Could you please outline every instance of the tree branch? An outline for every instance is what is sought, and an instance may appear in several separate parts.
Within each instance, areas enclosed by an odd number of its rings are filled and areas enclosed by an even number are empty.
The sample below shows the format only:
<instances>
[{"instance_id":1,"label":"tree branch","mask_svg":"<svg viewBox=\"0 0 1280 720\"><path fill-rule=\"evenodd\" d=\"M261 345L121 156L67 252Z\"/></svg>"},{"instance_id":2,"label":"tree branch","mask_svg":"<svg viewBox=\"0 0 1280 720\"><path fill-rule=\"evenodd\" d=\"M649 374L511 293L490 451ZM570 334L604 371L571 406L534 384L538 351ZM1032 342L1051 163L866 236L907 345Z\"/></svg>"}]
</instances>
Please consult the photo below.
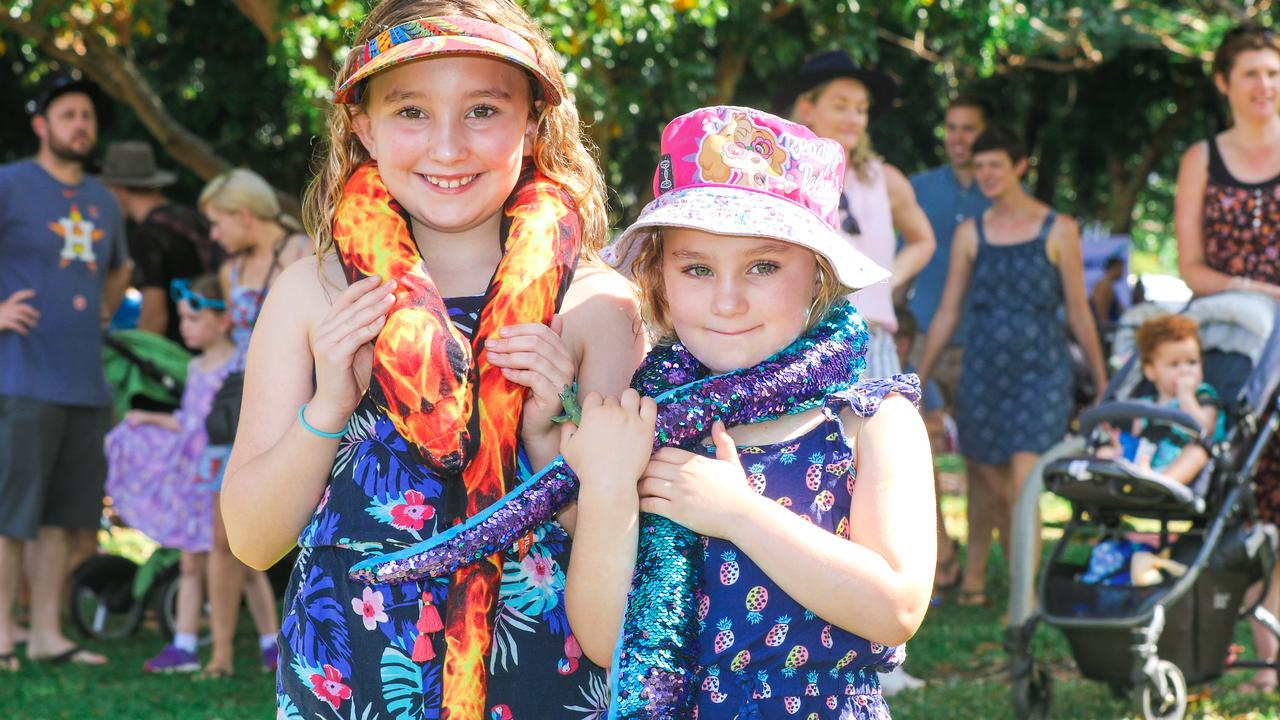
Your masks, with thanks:
<instances>
[{"instance_id":1,"label":"tree branch","mask_svg":"<svg viewBox=\"0 0 1280 720\"><path fill-rule=\"evenodd\" d=\"M278 25L279 17L278 7L275 0L233 0L235 5L245 17L249 19L269 43L273 44L279 41L281 36Z\"/></svg>"},{"instance_id":2,"label":"tree branch","mask_svg":"<svg viewBox=\"0 0 1280 720\"><path fill-rule=\"evenodd\" d=\"M928 62L935 63L941 62L945 59L940 55L931 51L925 46L923 33L918 33L914 40L893 33L881 27L877 27L877 37L883 41L906 50Z\"/></svg>"},{"instance_id":3,"label":"tree branch","mask_svg":"<svg viewBox=\"0 0 1280 720\"><path fill-rule=\"evenodd\" d=\"M47 30L6 14L0 14L0 22L17 32L35 40L42 52L66 65L77 68L113 98L129 106L154 137L174 159L191 169L196 175L207 180L232 166L218 155L209 144L182 125L169 114L163 103L131 60L109 47L91 28L79 27L77 34L84 52L61 48Z\"/></svg>"},{"instance_id":4,"label":"tree branch","mask_svg":"<svg viewBox=\"0 0 1280 720\"><path fill-rule=\"evenodd\" d=\"M1165 116L1150 137L1134 170L1126 174L1119 164L1111 168L1115 193L1112 199L1111 225L1114 232L1127 233L1131 229L1133 208L1136 203L1138 195L1147 182L1147 178L1156 164L1163 156L1169 143L1185 123L1190 115L1189 109L1201 103L1203 85L1198 83L1180 86L1174 97L1175 111Z\"/></svg>"},{"instance_id":5,"label":"tree branch","mask_svg":"<svg viewBox=\"0 0 1280 720\"><path fill-rule=\"evenodd\" d=\"M279 0L233 0L236 7L258 30L270 45L276 45L282 39ZM331 77L335 70L333 49L322 43L317 43L314 57L300 57L303 63L313 68L323 77ZM291 15L287 20L296 20L299 16Z\"/></svg>"}]
</instances>

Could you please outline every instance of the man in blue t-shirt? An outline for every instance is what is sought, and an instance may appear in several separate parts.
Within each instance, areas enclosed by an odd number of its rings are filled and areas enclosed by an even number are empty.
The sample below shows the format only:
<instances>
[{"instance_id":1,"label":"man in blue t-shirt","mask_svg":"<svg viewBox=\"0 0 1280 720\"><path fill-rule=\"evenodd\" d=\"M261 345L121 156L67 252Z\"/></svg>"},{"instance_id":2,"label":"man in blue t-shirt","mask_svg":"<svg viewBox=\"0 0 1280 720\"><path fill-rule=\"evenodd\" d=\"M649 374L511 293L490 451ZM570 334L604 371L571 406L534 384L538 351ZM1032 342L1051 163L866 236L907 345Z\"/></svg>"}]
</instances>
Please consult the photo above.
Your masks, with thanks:
<instances>
[{"instance_id":1,"label":"man in blue t-shirt","mask_svg":"<svg viewBox=\"0 0 1280 720\"><path fill-rule=\"evenodd\" d=\"M913 175L910 182L933 229L936 240L936 250L930 261L916 277L908 303L909 310L917 318L918 328L912 363L917 362L927 333L941 300L949 271L954 231L962 222L984 212L992 204L977 186L972 165L972 145L996 115L990 102L977 95L960 95L949 104L944 121L944 142L948 164ZM934 405L926 397L926 415L943 416L949 412L954 402L960 373L967 322L963 315L950 344L940 355L929 379ZM937 565L935 576L935 590L945 590L954 587L962 579L956 543L946 533L939 506ZM994 508L977 483L970 483L967 501L968 531L975 537L989 535L994 526ZM979 603L986 599L973 594ZM939 389L942 396L939 407Z\"/></svg>"},{"instance_id":2,"label":"man in blue t-shirt","mask_svg":"<svg viewBox=\"0 0 1280 720\"><path fill-rule=\"evenodd\" d=\"M985 211L992 204L976 185L972 164L972 145L994 116L993 108L986 99L973 95L960 95L949 104L944 121L944 141L948 164L912 175L910 182L934 232L936 249L930 261L915 278L908 306L917 319L921 336L927 333L942 297L949 271L953 234L962 222ZM940 356L930 378L938 382L945 394L948 407L954 400L967 321L963 316L949 348ZM915 344L917 354L924 344L922 336Z\"/></svg>"},{"instance_id":3,"label":"man in blue t-shirt","mask_svg":"<svg viewBox=\"0 0 1280 720\"><path fill-rule=\"evenodd\" d=\"M87 81L63 75L46 82L36 100L32 127L40 142L35 158L0 167L0 568L0 673L18 669L14 648L17 631L12 615L25 544L32 544L29 574L31 625L27 653L29 659L97 665L107 660L77 646L61 632L59 617L71 544L99 527L106 470L102 441L112 421L111 398L102 369L102 329L127 285L130 271L120 210L110 190L84 173L84 163L96 145L98 89Z\"/></svg>"}]
</instances>

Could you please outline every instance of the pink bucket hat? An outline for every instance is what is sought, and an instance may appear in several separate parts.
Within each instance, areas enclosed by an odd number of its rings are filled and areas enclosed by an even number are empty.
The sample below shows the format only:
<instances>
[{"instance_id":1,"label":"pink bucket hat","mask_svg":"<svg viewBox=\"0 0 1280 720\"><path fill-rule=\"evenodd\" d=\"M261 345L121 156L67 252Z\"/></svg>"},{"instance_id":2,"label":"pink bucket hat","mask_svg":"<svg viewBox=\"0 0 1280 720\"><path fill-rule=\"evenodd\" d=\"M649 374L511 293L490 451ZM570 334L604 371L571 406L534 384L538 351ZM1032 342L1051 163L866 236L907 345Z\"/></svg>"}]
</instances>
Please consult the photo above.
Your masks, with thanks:
<instances>
[{"instance_id":1,"label":"pink bucket hat","mask_svg":"<svg viewBox=\"0 0 1280 720\"><path fill-rule=\"evenodd\" d=\"M775 238L801 246L827 258L841 283L855 290L885 280L891 274L855 249L839 230L837 212L845 169L844 151L836 141L820 138L803 126L754 109L726 106L696 109L669 122L662 135L660 160L654 179L655 199L643 209L638 220L604 251L605 260L629 278L632 266L652 228L685 227L725 235Z\"/></svg>"}]
</instances>

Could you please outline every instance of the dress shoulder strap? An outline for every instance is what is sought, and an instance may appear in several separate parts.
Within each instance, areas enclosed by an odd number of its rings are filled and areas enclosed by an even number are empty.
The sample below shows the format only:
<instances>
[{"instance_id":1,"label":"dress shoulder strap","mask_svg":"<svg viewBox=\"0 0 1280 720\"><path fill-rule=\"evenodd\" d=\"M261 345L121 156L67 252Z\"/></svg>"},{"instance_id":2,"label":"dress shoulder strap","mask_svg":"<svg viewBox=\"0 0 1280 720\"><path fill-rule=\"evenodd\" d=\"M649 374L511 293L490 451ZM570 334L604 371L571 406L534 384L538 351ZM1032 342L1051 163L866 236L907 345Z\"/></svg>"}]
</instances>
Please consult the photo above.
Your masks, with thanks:
<instances>
[{"instance_id":1,"label":"dress shoulder strap","mask_svg":"<svg viewBox=\"0 0 1280 720\"><path fill-rule=\"evenodd\" d=\"M1057 215L1056 211L1051 209L1048 213L1035 239L1041 241L1046 241L1048 237Z\"/></svg>"},{"instance_id":2,"label":"dress shoulder strap","mask_svg":"<svg viewBox=\"0 0 1280 720\"><path fill-rule=\"evenodd\" d=\"M1206 139L1208 150L1208 175L1211 180L1221 184L1234 185L1238 183L1227 169L1219 148L1216 136L1211 136Z\"/></svg>"},{"instance_id":3,"label":"dress shoulder strap","mask_svg":"<svg viewBox=\"0 0 1280 720\"><path fill-rule=\"evenodd\" d=\"M985 211L976 213L973 217L974 222L979 244L980 247L988 244L984 226L983 218Z\"/></svg>"}]
</instances>

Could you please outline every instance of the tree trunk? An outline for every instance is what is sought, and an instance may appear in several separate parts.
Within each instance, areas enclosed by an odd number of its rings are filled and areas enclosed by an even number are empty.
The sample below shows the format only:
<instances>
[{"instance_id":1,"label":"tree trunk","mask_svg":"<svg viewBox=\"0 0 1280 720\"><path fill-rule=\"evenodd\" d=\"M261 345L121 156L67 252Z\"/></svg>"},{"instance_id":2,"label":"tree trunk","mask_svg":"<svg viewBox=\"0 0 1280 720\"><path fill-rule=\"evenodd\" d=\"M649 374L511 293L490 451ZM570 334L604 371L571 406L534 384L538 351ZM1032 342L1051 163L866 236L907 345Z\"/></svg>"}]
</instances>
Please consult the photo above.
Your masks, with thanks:
<instances>
[{"instance_id":1,"label":"tree trunk","mask_svg":"<svg viewBox=\"0 0 1280 720\"><path fill-rule=\"evenodd\" d=\"M210 144L180 123L168 112L161 99L135 65L128 57L112 48L90 27L81 26L77 35L81 43L75 50L61 47L45 28L1 12L0 22L20 34L35 40L41 52L65 65L80 70L85 76L99 85L107 95L131 108L156 141L167 154L203 180L209 180L232 167L231 163L217 153ZM301 205L296 196L276 188L276 192L285 212L298 217Z\"/></svg>"},{"instance_id":2,"label":"tree trunk","mask_svg":"<svg viewBox=\"0 0 1280 720\"><path fill-rule=\"evenodd\" d=\"M1144 148L1137 165L1131 172L1126 172L1121 161L1114 158L1112 152L1108 150L1108 164L1112 177L1112 197L1108 215L1109 226L1112 232L1125 235L1132 230L1133 211L1139 196L1147 183L1147 178L1156 164L1165 153L1171 140L1186 122L1190 114L1189 108L1197 107L1202 100L1202 83L1191 83L1179 86L1174 98L1176 109L1172 114L1166 115L1151 135L1150 140Z\"/></svg>"},{"instance_id":3,"label":"tree trunk","mask_svg":"<svg viewBox=\"0 0 1280 720\"><path fill-rule=\"evenodd\" d=\"M210 145L178 122L169 114L158 96L130 59L110 48L91 28L83 28L78 36L83 44L83 54L59 47L50 33L41 28L0 13L0 22L21 34L34 39L42 52L68 66L76 68L100 86L111 97L128 105L156 139L173 158L189 168L202 179L209 179L231 167L230 163L215 153Z\"/></svg>"},{"instance_id":4,"label":"tree trunk","mask_svg":"<svg viewBox=\"0 0 1280 720\"><path fill-rule=\"evenodd\" d=\"M273 45L279 42L281 38L280 28L281 24L279 0L233 0L236 7L259 31L268 42ZM325 43L318 43L314 57L308 58L302 57L304 63L313 68L323 77L332 78L336 70L332 50Z\"/></svg>"}]
</instances>

